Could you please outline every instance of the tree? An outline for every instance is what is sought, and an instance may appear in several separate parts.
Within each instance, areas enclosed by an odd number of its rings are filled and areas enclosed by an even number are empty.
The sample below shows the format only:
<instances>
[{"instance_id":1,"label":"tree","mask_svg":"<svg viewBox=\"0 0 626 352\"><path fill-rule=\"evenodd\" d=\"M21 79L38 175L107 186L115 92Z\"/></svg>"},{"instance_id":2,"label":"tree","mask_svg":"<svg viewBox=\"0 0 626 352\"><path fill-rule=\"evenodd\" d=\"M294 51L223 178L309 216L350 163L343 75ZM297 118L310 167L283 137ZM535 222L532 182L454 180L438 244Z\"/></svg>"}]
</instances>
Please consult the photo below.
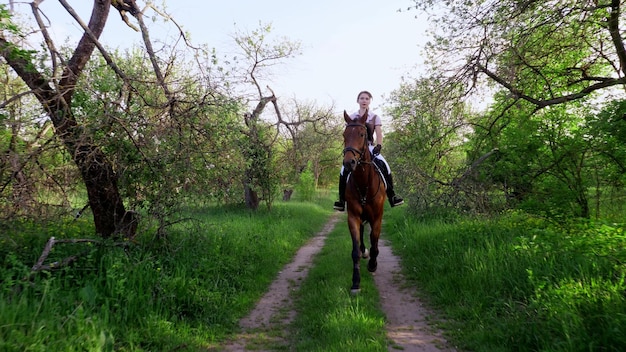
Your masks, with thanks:
<instances>
[{"instance_id":1,"label":"tree","mask_svg":"<svg viewBox=\"0 0 626 352\"><path fill-rule=\"evenodd\" d=\"M341 135L344 122L338 120L332 106L327 108L317 106L311 102L302 102L292 99L286 106L285 118L281 127L281 138L277 139L280 145L277 156L280 165L283 165L283 183L292 185L298 183L302 172L310 167L314 180L313 184L316 188L323 177L327 182L332 176L332 183L336 182L338 164L336 151L341 148Z\"/></svg>"},{"instance_id":2,"label":"tree","mask_svg":"<svg viewBox=\"0 0 626 352\"><path fill-rule=\"evenodd\" d=\"M471 119L473 132L465 145L468 151L468 164L477 162L492 150L499 150L495 157L483 162L478 179L487 187L490 181L501 185L507 200L521 202L533 200L552 201L555 209L571 203L576 205L575 215L589 217L589 189L594 184L599 185L605 182L606 168L600 168L598 149L605 142L592 138L594 129L585 116L595 116L591 111L603 107L595 99L602 95L604 101L610 101L612 92L625 87L626 54L621 26L625 18L622 12L622 2L613 0L597 1L560 0L556 1L445 1L416 0L414 8L431 12L431 19L439 25L426 49L433 72L437 72L452 86L465 87L456 94L460 101L489 89L495 92L493 101L484 115Z\"/></svg>"},{"instance_id":3,"label":"tree","mask_svg":"<svg viewBox=\"0 0 626 352\"><path fill-rule=\"evenodd\" d=\"M464 151L461 147L464 135L470 132L467 120L471 115L466 106L456 99L461 88L457 85L449 85L440 77L423 77L411 81L407 79L391 94L388 114L393 118L393 131L385 137L394 143L387 143L385 147L391 161L393 172L398 176L399 186L408 191L415 210L421 211L427 208L450 206L463 208L470 204L477 204L467 188L463 188L463 182L468 178L462 174L466 168L464 161ZM460 192L468 195L468 201L460 201L457 196Z\"/></svg>"},{"instance_id":4,"label":"tree","mask_svg":"<svg viewBox=\"0 0 626 352\"><path fill-rule=\"evenodd\" d=\"M279 131L279 127L285 123L281 111L277 96L269 86L263 88L261 82L273 67L280 64L286 59L299 53L299 43L290 41L284 38L272 42L269 37L271 30L271 25L265 25L249 33L241 32L237 33L234 38L242 53L245 66L241 79L241 83L252 84L254 94L243 100L256 101L256 105L251 112L244 114L247 138L242 149L247 162L243 183L244 187L245 204L252 209L256 209L260 203L259 190L269 209L271 205L277 180L272 169L272 145ZM269 103L273 104L276 122L272 124L261 119L266 107ZM272 137L268 132L271 126L277 127Z\"/></svg>"},{"instance_id":5,"label":"tree","mask_svg":"<svg viewBox=\"0 0 626 352\"><path fill-rule=\"evenodd\" d=\"M451 79L464 83L469 91L481 87L485 79L507 90L513 99L528 101L538 109L583 98L595 92L612 87L623 87L626 82L626 51L621 26L625 18L622 9L623 3L618 0L597 0L519 1L513 0L499 1L457 0L442 2L427 0L414 0L415 8L426 11L433 10L431 19L438 24L438 29L427 49L435 69L447 71Z\"/></svg>"},{"instance_id":6,"label":"tree","mask_svg":"<svg viewBox=\"0 0 626 352\"><path fill-rule=\"evenodd\" d=\"M159 222L158 233L163 236L166 226L174 221L179 208L190 203L210 201L229 202L236 193L240 202L241 186L231 180L241 180L241 170L240 142L243 138L240 116L241 106L239 102L220 93L218 87L207 84L208 78L200 76L181 51L166 60L170 63L163 72L168 78L167 83L175 100L170 103L162 90L156 90L151 67L145 53L136 47L121 53L117 51L111 55L124 69L125 78L132 83L132 88L108 66L102 57L96 57L85 67L85 73L79 82L74 99L78 119L110 159L118 173L120 191L129 205ZM195 60L200 60L196 52Z\"/></svg>"},{"instance_id":7,"label":"tree","mask_svg":"<svg viewBox=\"0 0 626 352\"><path fill-rule=\"evenodd\" d=\"M132 237L134 233L134 218L131 213L127 213L117 185L117 176L110 162L99 147L93 143L92 138L83 132L83 127L77 121L72 108L72 100L77 81L96 46L97 39L104 29L111 5L111 1L95 1L89 24L84 26L85 33L76 46L70 60L62 60L50 38L41 18L38 7L39 1L35 1L31 5L45 44L50 53L50 67L52 71L50 76L36 67L36 58L33 51L25 50L26 42L19 42L22 35L18 27L11 22L11 15L3 5L0 9L0 17L3 23L0 34L0 54L30 89L55 127L55 132L77 165L86 187L97 233L107 238L117 232L126 237ZM64 1L66 8L71 9Z\"/></svg>"},{"instance_id":8,"label":"tree","mask_svg":"<svg viewBox=\"0 0 626 352\"><path fill-rule=\"evenodd\" d=\"M172 50L172 57L158 59L153 48L148 29L143 20L144 11L152 9L158 14L170 18L148 3L142 12L133 0L94 1L90 22L86 25L65 0L60 1L85 32L76 46L68 51L58 49L49 34L39 7L40 1L31 2L33 17L36 21L43 46L48 53L27 49L31 40L11 20L11 13L2 5L0 15L0 55L31 91L16 94L2 105L8 104L26 94L33 94L55 127L55 133L78 168L85 186L97 233L106 238L116 233L126 237L133 237L137 223L134 211L127 213L119 181L139 181L130 170L159 177L143 178L149 182L133 185L144 194L148 191L152 197L151 210L161 214L169 212L165 208L172 204L171 189L188 185L187 179L170 177L172 167L181 163L194 161L194 166L202 165L202 157L186 153L187 142L200 134L195 124L203 117L217 115L228 116L238 113L241 104L235 99L230 99L217 92L210 78L204 76L200 85L190 78L184 79L174 71L177 51ZM144 47L139 62L129 58L128 73L121 69L117 57L113 57L98 40L104 28L111 6L118 10L127 24L141 33ZM114 151L128 150L134 148L146 168L127 169ZM90 72L102 79L84 79L88 62L100 54L101 66L107 67L115 74L95 68ZM146 121L156 122L151 130L132 128L145 125ZM118 145L107 144L107 138L116 133ZM134 153L121 153L125 157ZM129 16L136 22L131 23Z\"/></svg>"},{"instance_id":9,"label":"tree","mask_svg":"<svg viewBox=\"0 0 626 352\"><path fill-rule=\"evenodd\" d=\"M473 159L488 150L497 148L498 152L494 158L487 160L480 171L480 181L486 188L491 190L491 201L511 207L522 207L528 210L554 215L556 214L589 217L590 213L588 198L588 190L593 183L589 168L595 157L593 144L588 137L589 130L585 123L586 106L580 103L555 106L532 113L534 107L529 103L516 105L503 111L495 109L473 119L474 131L468 142L469 158ZM509 99L505 94L497 94L496 99ZM495 107L502 107L497 102ZM503 200L497 201L503 196Z\"/></svg>"}]
</instances>

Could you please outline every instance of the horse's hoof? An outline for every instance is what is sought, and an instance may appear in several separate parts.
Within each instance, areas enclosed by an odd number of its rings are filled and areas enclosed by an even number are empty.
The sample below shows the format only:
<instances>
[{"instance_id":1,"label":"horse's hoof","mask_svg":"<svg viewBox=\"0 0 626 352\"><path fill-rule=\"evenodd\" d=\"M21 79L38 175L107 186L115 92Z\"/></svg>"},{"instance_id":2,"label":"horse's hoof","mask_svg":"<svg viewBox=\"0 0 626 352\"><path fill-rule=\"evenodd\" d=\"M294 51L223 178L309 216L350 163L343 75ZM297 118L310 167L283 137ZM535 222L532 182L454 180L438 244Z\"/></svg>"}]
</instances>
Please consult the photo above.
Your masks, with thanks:
<instances>
[{"instance_id":1,"label":"horse's hoof","mask_svg":"<svg viewBox=\"0 0 626 352\"><path fill-rule=\"evenodd\" d=\"M373 263L373 265L371 261L369 261L367 267L369 272L373 273L376 272L377 268L377 263Z\"/></svg>"},{"instance_id":2,"label":"horse's hoof","mask_svg":"<svg viewBox=\"0 0 626 352\"><path fill-rule=\"evenodd\" d=\"M350 294L353 296L358 295L360 293L361 289L359 288L353 288L350 290Z\"/></svg>"},{"instance_id":3,"label":"horse's hoof","mask_svg":"<svg viewBox=\"0 0 626 352\"><path fill-rule=\"evenodd\" d=\"M362 252L362 258L365 259L369 258L369 251L370 250L366 249Z\"/></svg>"}]
</instances>

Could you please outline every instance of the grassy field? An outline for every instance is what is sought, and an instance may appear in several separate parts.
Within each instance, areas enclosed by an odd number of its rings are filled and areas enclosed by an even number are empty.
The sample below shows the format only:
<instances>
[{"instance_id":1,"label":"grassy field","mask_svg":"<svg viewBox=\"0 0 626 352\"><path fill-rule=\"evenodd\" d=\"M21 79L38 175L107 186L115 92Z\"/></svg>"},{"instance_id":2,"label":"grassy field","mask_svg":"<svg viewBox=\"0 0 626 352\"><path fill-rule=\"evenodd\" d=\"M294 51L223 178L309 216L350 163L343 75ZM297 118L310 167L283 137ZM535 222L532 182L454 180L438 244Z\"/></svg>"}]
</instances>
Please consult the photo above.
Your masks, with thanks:
<instances>
[{"instance_id":1,"label":"grassy field","mask_svg":"<svg viewBox=\"0 0 626 352\"><path fill-rule=\"evenodd\" d=\"M403 213L394 211L386 214L385 236L392 241L393 251L401 256L405 273L420 289L426 300L442 311L447 319L448 339L463 349L474 351L624 351L626 347L626 240L623 224L581 220L558 223L520 213L511 212L496 219L459 220L453 223L413 221Z\"/></svg>"},{"instance_id":2,"label":"grassy field","mask_svg":"<svg viewBox=\"0 0 626 352\"><path fill-rule=\"evenodd\" d=\"M31 275L30 271L48 238L88 238L93 231L87 221L35 224L21 221L0 227L0 351L207 351L238 332L237 323L254 305L280 270L290 260L299 247L320 230L330 215L332 199L318 199L316 204L295 201L275 204L272 211L209 207L191 209L184 215L192 219L170 228L167 240L157 240L151 235L125 247L103 244L58 244L47 262L79 253L84 255L69 268ZM622 224L580 220L559 223L513 211L493 219L459 219L455 221L414 221L405 207L386 212L383 236L402 259L403 270L411 283L418 287L423 300L441 312L448 340L465 351L621 351L626 349L626 238ZM350 242L345 225L341 221L328 238L301 290L295 293L298 315L287 335L294 351L386 351L385 320L371 276L363 269L361 294L353 298L349 293L351 274Z\"/></svg>"},{"instance_id":3,"label":"grassy field","mask_svg":"<svg viewBox=\"0 0 626 352\"><path fill-rule=\"evenodd\" d=\"M29 279L30 267L36 262L49 236L60 238L86 238L93 232L88 224L79 222L48 224L17 223L3 229L0 242L0 351L204 351L237 330L237 321L251 309L281 268L290 261L296 250L321 229L327 220L331 203L328 199L326 207L302 202L276 203L271 212L264 210L252 212L242 208L207 208L190 210L186 216L193 219L179 224L170 230L166 241L155 241L152 237L140 239L141 243L123 248L111 245L61 244L55 246L49 261L59 260L87 249L88 253L71 267L52 272L41 272Z\"/></svg>"}]
</instances>

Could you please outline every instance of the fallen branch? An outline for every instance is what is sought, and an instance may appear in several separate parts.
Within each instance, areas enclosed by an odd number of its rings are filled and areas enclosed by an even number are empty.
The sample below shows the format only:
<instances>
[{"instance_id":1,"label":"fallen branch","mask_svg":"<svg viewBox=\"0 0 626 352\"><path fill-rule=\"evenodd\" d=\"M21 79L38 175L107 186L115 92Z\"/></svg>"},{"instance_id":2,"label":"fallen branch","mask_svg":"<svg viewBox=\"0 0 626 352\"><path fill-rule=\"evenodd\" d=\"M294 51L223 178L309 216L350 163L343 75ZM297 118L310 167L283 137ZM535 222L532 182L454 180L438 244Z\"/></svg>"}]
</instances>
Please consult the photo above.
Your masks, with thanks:
<instances>
[{"instance_id":1,"label":"fallen branch","mask_svg":"<svg viewBox=\"0 0 626 352\"><path fill-rule=\"evenodd\" d=\"M47 265L43 264L47 258L53 246L57 243L103 243L99 240L85 239L68 239L58 240L54 237L51 237L46 244L42 253L39 259L35 265L31 268L31 272L36 272L44 270L58 269L58 268L66 266L78 259L79 256L76 255L68 257L59 262L54 262Z\"/></svg>"},{"instance_id":2,"label":"fallen branch","mask_svg":"<svg viewBox=\"0 0 626 352\"><path fill-rule=\"evenodd\" d=\"M85 250L78 254L69 256L59 261L56 261L48 264L44 264L50 253L54 245L58 243L94 243L100 245L104 243L102 240L92 239L56 239L55 237L51 237L46 244L41 255L35 265L31 269L30 274L23 279L26 281L30 281L37 272L46 271L57 270L68 266L82 257L86 256L91 252L91 248ZM126 241L122 242L116 242L112 243L112 246L117 247L125 247L129 246L131 242Z\"/></svg>"}]
</instances>

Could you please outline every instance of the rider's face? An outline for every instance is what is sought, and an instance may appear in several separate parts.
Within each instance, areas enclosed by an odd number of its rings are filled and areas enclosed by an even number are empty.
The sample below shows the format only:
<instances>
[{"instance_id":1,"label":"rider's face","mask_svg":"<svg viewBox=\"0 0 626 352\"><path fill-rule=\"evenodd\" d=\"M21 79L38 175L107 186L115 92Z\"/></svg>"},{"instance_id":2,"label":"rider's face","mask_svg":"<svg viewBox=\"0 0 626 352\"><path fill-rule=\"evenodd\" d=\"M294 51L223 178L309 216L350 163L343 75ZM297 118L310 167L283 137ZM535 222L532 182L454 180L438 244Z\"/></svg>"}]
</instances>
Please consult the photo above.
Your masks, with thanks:
<instances>
[{"instance_id":1,"label":"rider's face","mask_svg":"<svg viewBox=\"0 0 626 352\"><path fill-rule=\"evenodd\" d=\"M363 108L368 108L370 104L371 99L370 98L366 93L361 93L363 94L360 94L357 101L360 107Z\"/></svg>"}]
</instances>

